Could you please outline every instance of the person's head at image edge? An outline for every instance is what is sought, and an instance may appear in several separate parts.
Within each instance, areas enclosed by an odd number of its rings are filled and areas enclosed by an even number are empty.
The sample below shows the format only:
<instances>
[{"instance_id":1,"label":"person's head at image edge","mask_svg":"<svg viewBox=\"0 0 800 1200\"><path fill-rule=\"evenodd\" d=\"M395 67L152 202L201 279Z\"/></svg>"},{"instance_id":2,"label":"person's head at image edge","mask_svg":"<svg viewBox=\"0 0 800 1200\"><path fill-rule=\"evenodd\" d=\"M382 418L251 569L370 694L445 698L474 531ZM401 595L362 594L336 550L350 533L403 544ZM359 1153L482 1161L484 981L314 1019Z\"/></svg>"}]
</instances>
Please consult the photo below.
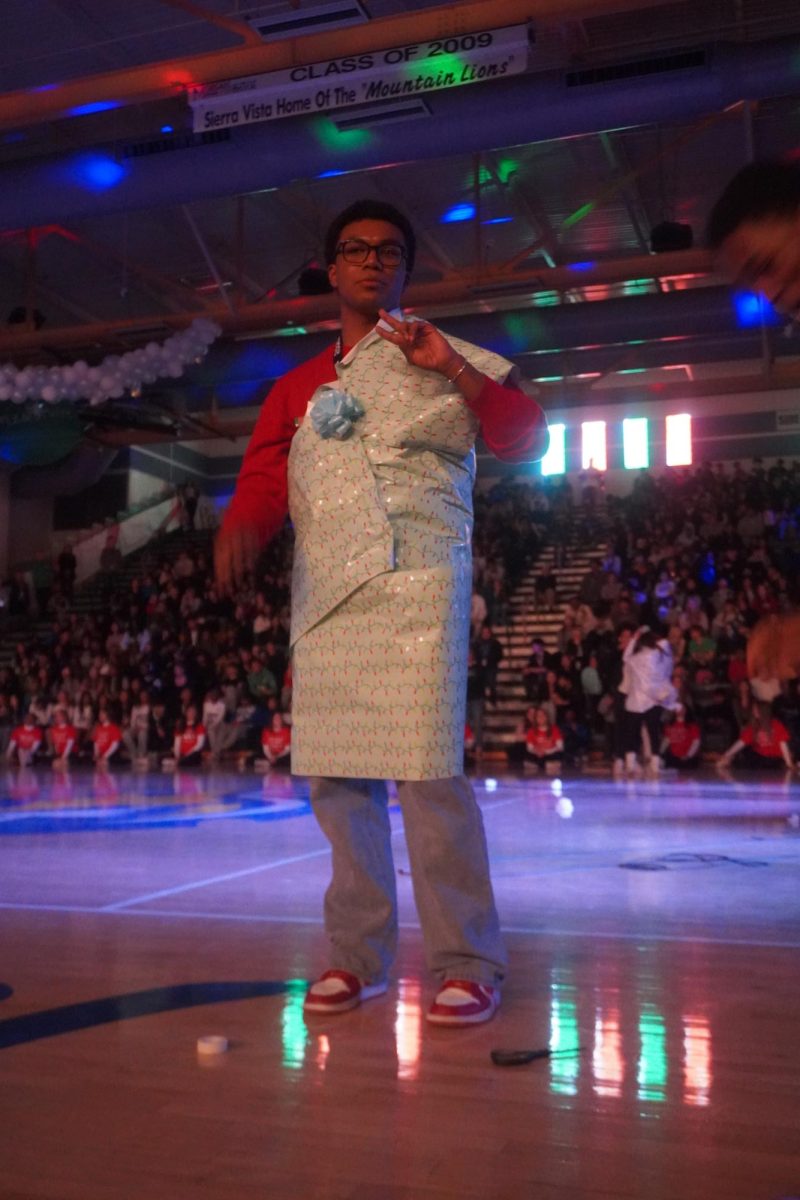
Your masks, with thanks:
<instances>
[{"instance_id":1,"label":"person's head at image edge","mask_svg":"<svg viewBox=\"0 0 800 1200\"><path fill-rule=\"evenodd\" d=\"M763 161L749 164L733 177L712 209L707 226L707 243L716 254L723 269L735 285L762 293L775 308L786 315L795 316L800 312L800 166L778 161Z\"/></svg>"}]
</instances>

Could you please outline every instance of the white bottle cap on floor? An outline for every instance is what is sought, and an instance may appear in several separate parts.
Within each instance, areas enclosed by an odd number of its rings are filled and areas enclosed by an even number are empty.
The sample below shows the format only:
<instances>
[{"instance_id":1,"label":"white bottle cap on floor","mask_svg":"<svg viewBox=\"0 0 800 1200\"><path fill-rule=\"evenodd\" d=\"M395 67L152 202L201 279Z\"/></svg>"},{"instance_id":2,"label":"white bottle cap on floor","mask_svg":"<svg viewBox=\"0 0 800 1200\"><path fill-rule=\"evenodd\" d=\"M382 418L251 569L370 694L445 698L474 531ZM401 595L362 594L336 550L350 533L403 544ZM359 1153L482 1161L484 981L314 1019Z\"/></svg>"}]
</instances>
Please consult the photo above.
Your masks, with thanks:
<instances>
[{"instance_id":1,"label":"white bottle cap on floor","mask_svg":"<svg viewBox=\"0 0 800 1200\"><path fill-rule=\"evenodd\" d=\"M213 1035L206 1035L198 1038L197 1043L197 1053L204 1055L220 1055L226 1053L228 1049L228 1041L225 1037Z\"/></svg>"}]
</instances>

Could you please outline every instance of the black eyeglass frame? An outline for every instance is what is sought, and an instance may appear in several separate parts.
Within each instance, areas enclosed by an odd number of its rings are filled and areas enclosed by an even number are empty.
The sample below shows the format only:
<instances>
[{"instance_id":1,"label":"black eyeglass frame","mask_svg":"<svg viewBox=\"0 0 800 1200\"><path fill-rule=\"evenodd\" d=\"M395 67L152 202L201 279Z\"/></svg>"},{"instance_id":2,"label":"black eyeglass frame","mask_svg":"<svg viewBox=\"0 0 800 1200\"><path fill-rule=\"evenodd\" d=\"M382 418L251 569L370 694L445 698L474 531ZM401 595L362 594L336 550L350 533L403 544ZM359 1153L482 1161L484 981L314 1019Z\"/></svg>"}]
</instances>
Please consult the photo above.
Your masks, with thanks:
<instances>
[{"instance_id":1,"label":"black eyeglass frame","mask_svg":"<svg viewBox=\"0 0 800 1200\"><path fill-rule=\"evenodd\" d=\"M390 269L397 269L408 259L408 252L406 247L397 242L391 241L382 242L375 245L358 238L349 238L338 243L335 252L337 256L341 254L345 261L355 265L360 265L367 262L372 251L374 251L378 262L381 266ZM398 252L399 256L396 262L385 262L382 251L389 250ZM347 246L359 248L362 252L360 257L349 257L344 253Z\"/></svg>"}]
</instances>

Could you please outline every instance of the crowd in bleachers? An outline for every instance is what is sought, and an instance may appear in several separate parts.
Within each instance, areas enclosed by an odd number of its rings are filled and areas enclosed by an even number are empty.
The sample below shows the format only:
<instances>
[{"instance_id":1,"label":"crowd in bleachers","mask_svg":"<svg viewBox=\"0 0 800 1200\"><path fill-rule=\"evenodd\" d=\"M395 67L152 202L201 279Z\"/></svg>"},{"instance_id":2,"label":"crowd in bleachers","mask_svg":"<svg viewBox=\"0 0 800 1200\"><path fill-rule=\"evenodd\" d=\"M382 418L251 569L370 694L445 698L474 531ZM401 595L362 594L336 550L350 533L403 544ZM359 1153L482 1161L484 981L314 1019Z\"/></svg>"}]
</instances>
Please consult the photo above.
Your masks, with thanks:
<instances>
[{"instance_id":1,"label":"crowd in bleachers","mask_svg":"<svg viewBox=\"0 0 800 1200\"><path fill-rule=\"evenodd\" d=\"M556 652L547 653L540 639L533 643L523 677L531 707L521 731L516 755L529 758L544 742L531 735L540 706L557 732L550 750L551 758L575 763L588 759L599 746L618 768L638 769L642 760L680 766L718 757L723 762L790 765L796 760L800 735L800 708L797 680L782 684L771 678L748 680L745 652L749 632L759 619L797 607L800 576L800 463L779 461L767 468L757 459L751 467L712 465L657 476L643 471L628 497L598 496L596 481L589 481L592 511L602 504L606 543L567 604ZM651 652L667 680L644 710L632 701L636 670ZM652 710L656 720L640 747L641 715Z\"/></svg>"},{"instance_id":2,"label":"crowd in bleachers","mask_svg":"<svg viewBox=\"0 0 800 1200\"><path fill-rule=\"evenodd\" d=\"M521 673L529 708L509 757L546 769L605 760L617 765L661 758L676 766L713 758L741 762L769 743L771 758L794 761L800 724L797 683L747 679L745 652L748 631L759 618L797 606L800 570L800 463L706 466L659 475L642 472L625 498L605 493L599 473L589 472L576 481L507 481L476 495L475 565L470 662L470 713L504 699L497 672L509 645L495 630L508 627L510 597L547 539L557 548L555 567L537 579L535 606L564 612L556 650L535 641ZM58 586L43 596L51 626L36 634L21 622L11 662L0 669L0 754L17 761L165 763L286 762L290 752L292 679L289 652L289 592L292 543L288 528L264 554L254 577L234 595L220 593L213 580L210 539L192 535L181 550L155 546L141 556L133 578L115 561L102 575L100 609L72 608L69 552L53 565ZM557 574L576 544L596 549L594 562L565 607L556 594ZM649 707L635 711L647 672L661 681Z\"/></svg>"}]
</instances>

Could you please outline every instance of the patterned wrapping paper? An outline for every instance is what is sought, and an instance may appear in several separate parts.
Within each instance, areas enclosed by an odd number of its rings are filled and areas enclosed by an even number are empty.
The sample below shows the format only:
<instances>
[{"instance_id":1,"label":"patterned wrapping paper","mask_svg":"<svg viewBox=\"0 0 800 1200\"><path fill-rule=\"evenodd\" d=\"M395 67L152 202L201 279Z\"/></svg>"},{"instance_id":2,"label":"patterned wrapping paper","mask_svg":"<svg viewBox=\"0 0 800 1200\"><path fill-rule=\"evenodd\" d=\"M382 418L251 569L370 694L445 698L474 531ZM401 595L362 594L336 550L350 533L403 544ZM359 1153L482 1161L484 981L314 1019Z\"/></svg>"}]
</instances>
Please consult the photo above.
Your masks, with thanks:
<instances>
[{"instance_id":1,"label":"patterned wrapping paper","mask_svg":"<svg viewBox=\"0 0 800 1200\"><path fill-rule=\"evenodd\" d=\"M365 411L346 440L323 439L306 419L293 439L289 462L289 502L296 538L292 594L293 692L293 769L297 774L419 780L451 777L462 773L468 635L471 588L472 495L478 422L459 394L442 376L410 366L398 349L371 332L337 365L338 387L357 399ZM513 366L499 356L452 338L452 347L493 380L504 380Z\"/></svg>"}]
</instances>

